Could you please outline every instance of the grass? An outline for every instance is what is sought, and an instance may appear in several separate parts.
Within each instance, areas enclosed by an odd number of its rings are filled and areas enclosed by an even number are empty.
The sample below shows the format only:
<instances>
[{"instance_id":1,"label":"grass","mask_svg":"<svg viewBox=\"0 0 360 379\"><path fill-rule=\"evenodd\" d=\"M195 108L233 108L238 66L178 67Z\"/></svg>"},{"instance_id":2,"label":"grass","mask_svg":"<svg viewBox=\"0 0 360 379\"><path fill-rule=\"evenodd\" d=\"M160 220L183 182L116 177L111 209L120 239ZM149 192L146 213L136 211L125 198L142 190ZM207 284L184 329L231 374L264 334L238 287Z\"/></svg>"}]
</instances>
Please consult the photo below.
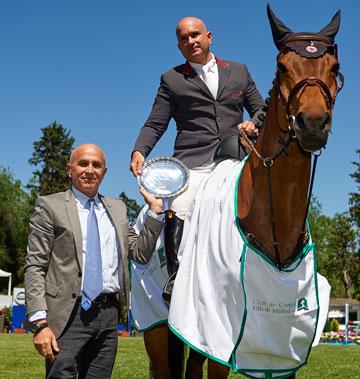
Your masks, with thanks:
<instances>
[{"instance_id":1,"label":"grass","mask_svg":"<svg viewBox=\"0 0 360 379\"><path fill-rule=\"evenodd\" d=\"M334 346L322 345L313 349L309 358L308 364L299 370L296 379L321 378L339 378L346 379L360 378L360 367L359 363L360 351L360 346L344 346L340 345ZM0 334L0 378L13 379L35 379L44 377L44 361L34 348L32 344L32 335L22 335ZM132 338L120 337L118 352L113 372L113 378L134 379L144 379L148 378L148 362L142 339L141 337ZM229 378L243 378L242 375L230 373Z\"/></svg>"}]
</instances>

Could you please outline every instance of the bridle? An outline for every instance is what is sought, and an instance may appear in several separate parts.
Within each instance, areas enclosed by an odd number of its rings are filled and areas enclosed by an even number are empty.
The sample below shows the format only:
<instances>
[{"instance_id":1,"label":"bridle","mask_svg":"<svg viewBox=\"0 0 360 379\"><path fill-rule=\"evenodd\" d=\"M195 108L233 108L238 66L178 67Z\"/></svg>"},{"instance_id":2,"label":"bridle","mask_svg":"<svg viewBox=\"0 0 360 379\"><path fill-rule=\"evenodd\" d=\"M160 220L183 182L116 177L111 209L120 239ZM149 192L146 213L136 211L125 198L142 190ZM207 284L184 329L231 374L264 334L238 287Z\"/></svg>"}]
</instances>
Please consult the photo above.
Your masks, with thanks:
<instances>
[{"instance_id":1,"label":"bridle","mask_svg":"<svg viewBox=\"0 0 360 379\"><path fill-rule=\"evenodd\" d=\"M284 137L280 137L278 145L271 155L267 157L262 156L256 148L254 143L242 130L240 133L241 137L246 141L250 148L257 156L267 170L268 176L269 203L272 233L273 245L275 252L276 265L280 271L285 267L292 262L293 258L298 255L298 251L304 247L309 239L305 228L311 197L318 157L321 155L321 150L316 153L312 153L314 160L312 166L310 184L308 189L307 202L302 231L299 237L295 248L293 252L285 262L281 262L274 213L272 187L272 167L275 161L283 152L288 156L288 148L289 144L297 139L294 128L296 121L295 116L291 114L290 107L294 98L300 91L304 91L307 86L317 86L325 98L328 109L332 108L335 102L336 96L342 87L344 79L339 71L340 80L337 79L337 89L335 95L332 96L330 89L322 80L315 77L308 77L299 81L291 90L287 99L281 90L279 75L281 74L277 71L275 79L276 88L282 102L288 123L288 129ZM337 52L337 48L326 36L312 35L299 35L285 41L278 57L287 49L286 43L297 41L316 41L324 42L329 45L327 50L333 48L333 53L338 60ZM246 235L248 240L250 240L264 251L266 250L263 244L251 233L247 231Z\"/></svg>"},{"instance_id":2,"label":"bridle","mask_svg":"<svg viewBox=\"0 0 360 379\"><path fill-rule=\"evenodd\" d=\"M288 119L290 118L294 120L295 116L291 114L290 107L295 96L295 95L301 91L301 93L309 86L317 86L320 90L326 101L328 109L332 107L335 101L336 95L333 98L328 87L322 80L315 77L308 77L299 81L291 90L287 99L284 95L281 89L279 82L279 76L277 73L276 79L276 83L278 92L280 96L285 109L286 114Z\"/></svg>"},{"instance_id":3,"label":"bridle","mask_svg":"<svg viewBox=\"0 0 360 379\"><path fill-rule=\"evenodd\" d=\"M287 98L283 93L280 82L280 72L278 68L276 74L275 81L277 90L282 102L288 122L288 126L292 133L295 134L294 127L297 118L291 112L291 105L295 96L300 92L300 96L308 86L317 86L325 99L326 103L328 109L332 109L338 93L341 89L343 85L344 79L343 75L339 71L336 75L336 83L337 87L335 95L333 97L330 90L326 83L320 79L312 76L305 78L296 83L294 87L291 89ZM287 50L289 50L289 44L299 41L311 42L309 46L312 46L315 41L326 44L326 49L324 53L327 51L336 57L337 61L339 62L337 47L337 45L332 43L331 39L325 36L305 34L286 39L282 44L282 47L277 57L277 62L279 61L279 57ZM301 52L296 51L297 54L306 57ZM316 57L311 59L317 59Z\"/></svg>"}]
</instances>

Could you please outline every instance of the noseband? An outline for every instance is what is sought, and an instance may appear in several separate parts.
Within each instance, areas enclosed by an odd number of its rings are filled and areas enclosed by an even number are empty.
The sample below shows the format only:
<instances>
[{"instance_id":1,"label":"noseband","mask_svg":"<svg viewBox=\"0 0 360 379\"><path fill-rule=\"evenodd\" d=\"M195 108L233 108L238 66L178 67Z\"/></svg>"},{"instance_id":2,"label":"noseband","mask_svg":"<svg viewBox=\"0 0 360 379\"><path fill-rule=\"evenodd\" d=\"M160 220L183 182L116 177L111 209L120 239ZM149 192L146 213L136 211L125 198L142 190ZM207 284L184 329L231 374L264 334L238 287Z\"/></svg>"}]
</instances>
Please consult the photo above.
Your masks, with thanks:
<instances>
[{"instance_id":1,"label":"noseband","mask_svg":"<svg viewBox=\"0 0 360 379\"><path fill-rule=\"evenodd\" d=\"M299 81L292 89L287 99L285 97L281 89L279 81L279 75L277 75L276 80L278 93L280 94L282 102L284 106L287 118L293 117L295 116L291 115L290 106L295 95L301 91L302 94L306 87L311 86L317 86L320 90L326 101L328 109L332 108L335 101L336 95L333 98L328 86L320 79L313 77L308 77Z\"/></svg>"}]
</instances>

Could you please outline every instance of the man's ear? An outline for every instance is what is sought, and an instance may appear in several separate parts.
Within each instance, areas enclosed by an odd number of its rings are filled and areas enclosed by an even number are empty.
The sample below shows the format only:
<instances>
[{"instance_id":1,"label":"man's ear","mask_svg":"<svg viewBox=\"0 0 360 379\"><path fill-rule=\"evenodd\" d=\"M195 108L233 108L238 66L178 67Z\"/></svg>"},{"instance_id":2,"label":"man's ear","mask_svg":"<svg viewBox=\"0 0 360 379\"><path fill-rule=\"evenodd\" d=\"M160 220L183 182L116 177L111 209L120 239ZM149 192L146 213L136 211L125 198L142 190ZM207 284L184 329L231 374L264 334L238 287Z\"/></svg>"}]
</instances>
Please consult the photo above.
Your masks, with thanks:
<instances>
[{"instance_id":1,"label":"man's ear","mask_svg":"<svg viewBox=\"0 0 360 379\"><path fill-rule=\"evenodd\" d=\"M66 165L66 170L69 178L71 178L71 165L72 164L68 163Z\"/></svg>"},{"instance_id":2,"label":"man's ear","mask_svg":"<svg viewBox=\"0 0 360 379\"><path fill-rule=\"evenodd\" d=\"M209 40L209 43L211 46L212 42L212 34L209 30L207 33L207 36Z\"/></svg>"},{"instance_id":3,"label":"man's ear","mask_svg":"<svg viewBox=\"0 0 360 379\"><path fill-rule=\"evenodd\" d=\"M181 49L179 43L177 43L177 46L180 51L181 51Z\"/></svg>"}]
</instances>

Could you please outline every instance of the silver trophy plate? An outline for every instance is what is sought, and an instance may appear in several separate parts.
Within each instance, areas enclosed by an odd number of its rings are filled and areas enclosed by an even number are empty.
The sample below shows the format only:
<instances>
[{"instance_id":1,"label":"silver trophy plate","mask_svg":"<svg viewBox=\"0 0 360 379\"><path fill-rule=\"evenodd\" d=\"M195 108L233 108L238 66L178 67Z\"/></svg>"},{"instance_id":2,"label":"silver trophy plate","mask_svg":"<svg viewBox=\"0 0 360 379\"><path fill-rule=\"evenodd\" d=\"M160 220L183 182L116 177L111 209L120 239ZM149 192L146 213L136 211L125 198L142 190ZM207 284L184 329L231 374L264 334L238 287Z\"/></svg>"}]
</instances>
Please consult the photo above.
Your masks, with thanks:
<instances>
[{"instance_id":1,"label":"silver trophy plate","mask_svg":"<svg viewBox=\"0 0 360 379\"><path fill-rule=\"evenodd\" d=\"M139 185L144 187L146 191L157 197L164 198L172 197L182 192L187 188L189 179L189 170L182 162L175 158L169 157L158 157L145 162L141 174L137 177Z\"/></svg>"}]
</instances>

